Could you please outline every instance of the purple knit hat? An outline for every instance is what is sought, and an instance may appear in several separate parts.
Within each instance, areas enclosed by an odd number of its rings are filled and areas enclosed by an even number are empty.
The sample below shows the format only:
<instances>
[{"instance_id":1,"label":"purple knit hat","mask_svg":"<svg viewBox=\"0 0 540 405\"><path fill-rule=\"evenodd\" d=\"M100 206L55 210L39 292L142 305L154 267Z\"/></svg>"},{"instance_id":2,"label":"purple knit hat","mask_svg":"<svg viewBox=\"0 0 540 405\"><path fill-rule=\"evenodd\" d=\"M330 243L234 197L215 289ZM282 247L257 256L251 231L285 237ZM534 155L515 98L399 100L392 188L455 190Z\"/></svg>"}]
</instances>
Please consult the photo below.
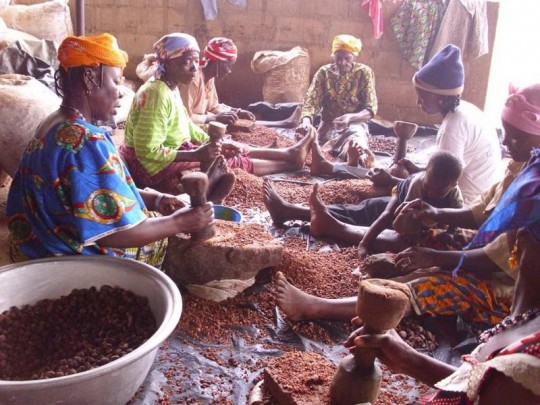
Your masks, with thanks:
<instances>
[{"instance_id":1,"label":"purple knit hat","mask_svg":"<svg viewBox=\"0 0 540 405\"><path fill-rule=\"evenodd\" d=\"M413 83L418 88L439 95L449 96L460 95L464 87L464 69L461 57L461 52L459 48L454 45L449 44L438 53L413 76Z\"/></svg>"}]
</instances>

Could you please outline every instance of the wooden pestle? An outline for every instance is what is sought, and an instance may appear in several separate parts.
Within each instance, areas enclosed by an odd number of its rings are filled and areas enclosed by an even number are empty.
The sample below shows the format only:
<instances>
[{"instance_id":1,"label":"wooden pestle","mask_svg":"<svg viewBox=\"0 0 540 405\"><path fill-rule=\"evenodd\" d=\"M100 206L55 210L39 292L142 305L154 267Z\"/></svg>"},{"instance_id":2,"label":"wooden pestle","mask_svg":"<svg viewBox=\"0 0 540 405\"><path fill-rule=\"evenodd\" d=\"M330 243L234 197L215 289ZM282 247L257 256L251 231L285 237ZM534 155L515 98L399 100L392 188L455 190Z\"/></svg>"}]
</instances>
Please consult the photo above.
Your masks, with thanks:
<instances>
[{"instance_id":1,"label":"wooden pestle","mask_svg":"<svg viewBox=\"0 0 540 405\"><path fill-rule=\"evenodd\" d=\"M222 140L226 133L226 125L216 121L212 121L208 124L208 128L207 132L209 136L209 143L220 144ZM206 172L208 171L215 159L208 162L201 162L201 171Z\"/></svg>"},{"instance_id":2,"label":"wooden pestle","mask_svg":"<svg viewBox=\"0 0 540 405\"><path fill-rule=\"evenodd\" d=\"M206 194L208 186L208 178L206 174L201 172L192 172L183 176L181 180L184 191L186 193L190 196L191 206L195 208L204 205L207 201ZM197 241L206 240L215 236L216 232L214 225L212 225L200 231L191 233L191 241Z\"/></svg>"},{"instance_id":3,"label":"wooden pestle","mask_svg":"<svg viewBox=\"0 0 540 405\"><path fill-rule=\"evenodd\" d=\"M408 306L410 292L404 284L389 280L377 279L369 279L360 281L356 310L358 316L364 321L364 333L382 333L397 326L401 320ZM341 362L332 382L330 390L331 404L350 405L367 402L374 403L378 395L382 373L375 361L377 349L367 348L356 348L353 354L346 356Z\"/></svg>"}]
</instances>

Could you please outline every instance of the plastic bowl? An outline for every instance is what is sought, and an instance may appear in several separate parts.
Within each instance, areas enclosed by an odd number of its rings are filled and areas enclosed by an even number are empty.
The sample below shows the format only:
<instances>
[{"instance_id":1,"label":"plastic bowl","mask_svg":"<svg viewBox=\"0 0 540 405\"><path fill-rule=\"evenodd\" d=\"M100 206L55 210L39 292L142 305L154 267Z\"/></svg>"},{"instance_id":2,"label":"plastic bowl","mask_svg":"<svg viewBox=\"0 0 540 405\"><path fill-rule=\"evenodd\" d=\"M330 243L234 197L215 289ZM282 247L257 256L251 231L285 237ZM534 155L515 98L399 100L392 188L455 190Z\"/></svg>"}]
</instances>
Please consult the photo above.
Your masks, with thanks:
<instances>
[{"instance_id":1,"label":"plastic bowl","mask_svg":"<svg viewBox=\"0 0 540 405\"><path fill-rule=\"evenodd\" d=\"M144 343L133 351L118 359L102 366L75 374L56 378L26 381L12 381L0 380L0 404L101 404L124 404L131 399L146 377L155 359L158 348L178 324L182 310L182 302L179 290L170 278L153 267L137 261L104 256L70 256L55 258L43 259L0 267L0 313L14 306L31 305L42 299L54 299L68 294L74 289L97 287L108 285L129 290L138 295L147 297L158 327L157 331Z\"/></svg>"},{"instance_id":2,"label":"plastic bowl","mask_svg":"<svg viewBox=\"0 0 540 405\"><path fill-rule=\"evenodd\" d=\"M236 222L242 222L242 214L237 210L233 208L221 205L214 205L214 218L218 219Z\"/></svg>"}]
</instances>

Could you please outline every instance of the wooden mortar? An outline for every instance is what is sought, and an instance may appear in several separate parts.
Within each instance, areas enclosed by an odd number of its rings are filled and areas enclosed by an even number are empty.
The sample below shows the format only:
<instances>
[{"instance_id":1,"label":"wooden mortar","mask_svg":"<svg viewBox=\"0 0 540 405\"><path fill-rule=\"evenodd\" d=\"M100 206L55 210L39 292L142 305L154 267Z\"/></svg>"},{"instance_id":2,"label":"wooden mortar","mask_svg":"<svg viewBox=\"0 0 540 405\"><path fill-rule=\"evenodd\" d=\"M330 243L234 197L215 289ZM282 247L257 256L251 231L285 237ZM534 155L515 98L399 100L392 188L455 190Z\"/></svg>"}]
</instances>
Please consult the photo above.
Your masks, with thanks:
<instances>
[{"instance_id":1,"label":"wooden mortar","mask_svg":"<svg viewBox=\"0 0 540 405\"><path fill-rule=\"evenodd\" d=\"M206 194L208 187L208 178L206 174L201 172L192 172L183 176L181 180L184 191L190 196L191 206L194 208L202 206L207 202ZM211 225L206 228L196 232L191 233L191 241L199 241L212 238L216 233L215 227Z\"/></svg>"},{"instance_id":2,"label":"wooden mortar","mask_svg":"<svg viewBox=\"0 0 540 405\"><path fill-rule=\"evenodd\" d=\"M394 328L399 324L407 309L410 295L408 288L404 284L388 280L374 279L360 281L356 310L357 314L364 322L364 332L368 334L378 334ZM374 403L378 396L382 374L380 367L375 362L377 348L356 348L354 353L343 358L334 377L330 389L331 404L350 405L362 403Z\"/></svg>"}]
</instances>

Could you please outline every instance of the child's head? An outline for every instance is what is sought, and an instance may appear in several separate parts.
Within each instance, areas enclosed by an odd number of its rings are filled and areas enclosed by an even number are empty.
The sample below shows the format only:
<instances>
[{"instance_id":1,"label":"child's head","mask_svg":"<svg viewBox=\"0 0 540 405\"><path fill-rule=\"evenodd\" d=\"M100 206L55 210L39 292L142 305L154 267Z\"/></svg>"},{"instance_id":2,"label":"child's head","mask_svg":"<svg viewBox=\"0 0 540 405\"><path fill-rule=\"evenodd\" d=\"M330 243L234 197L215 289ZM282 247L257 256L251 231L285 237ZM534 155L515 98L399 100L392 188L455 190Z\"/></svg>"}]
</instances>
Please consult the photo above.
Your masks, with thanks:
<instances>
[{"instance_id":1,"label":"child's head","mask_svg":"<svg viewBox=\"0 0 540 405\"><path fill-rule=\"evenodd\" d=\"M423 197L427 199L433 199L437 200L446 197L451 190L456 187L459 178L462 172L462 165L459 159L450 153L444 151L440 151L433 154L428 162L425 175L422 184L422 189Z\"/></svg>"}]
</instances>

